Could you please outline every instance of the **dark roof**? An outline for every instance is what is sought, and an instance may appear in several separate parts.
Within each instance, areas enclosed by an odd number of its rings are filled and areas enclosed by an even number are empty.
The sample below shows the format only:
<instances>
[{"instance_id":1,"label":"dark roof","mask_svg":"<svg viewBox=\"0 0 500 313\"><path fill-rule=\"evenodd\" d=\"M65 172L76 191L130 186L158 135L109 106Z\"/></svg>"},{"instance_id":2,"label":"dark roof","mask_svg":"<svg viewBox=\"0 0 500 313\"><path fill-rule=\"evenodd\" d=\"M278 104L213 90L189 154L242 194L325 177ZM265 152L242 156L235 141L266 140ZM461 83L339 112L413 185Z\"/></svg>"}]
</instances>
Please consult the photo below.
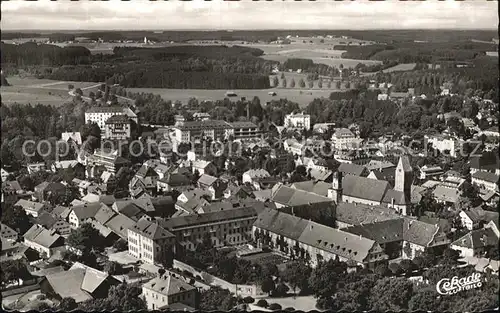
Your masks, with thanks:
<instances>
[{"instance_id":1,"label":"dark roof","mask_svg":"<svg viewBox=\"0 0 500 313\"><path fill-rule=\"evenodd\" d=\"M500 158L498 155L498 151L493 151L489 152L485 152L480 156L475 156L470 158L470 167L476 169L480 169L488 171L494 171L500 168Z\"/></svg>"},{"instance_id":2,"label":"dark roof","mask_svg":"<svg viewBox=\"0 0 500 313\"><path fill-rule=\"evenodd\" d=\"M347 175L342 179L343 194L347 196L363 199L379 202L383 202L382 201L386 192L389 188L389 183L386 181L376 180L364 177L357 176L351 175Z\"/></svg>"},{"instance_id":3,"label":"dark roof","mask_svg":"<svg viewBox=\"0 0 500 313\"><path fill-rule=\"evenodd\" d=\"M94 217L99 210L103 204L98 202L94 203L86 203L82 205L75 206L71 209L76 215L79 219L84 219Z\"/></svg>"},{"instance_id":4,"label":"dark roof","mask_svg":"<svg viewBox=\"0 0 500 313\"><path fill-rule=\"evenodd\" d=\"M308 221L304 219L285 213L272 209L265 209L258 215L257 219L254 223L254 226L270 231L277 234L280 234L286 237L297 240L308 225Z\"/></svg>"},{"instance_id":5,"label":"dark roof","mask_svg":"<svg viewBox=\"0 0 500 313\"><path fill-rule=\"evenodd\" d=\"M230 124L224 121L218 120L207 120L203 121L193 121L185 122L181 125L175 127L182 130L186 130L207 129L227 129L232 127Z\"/></svg>"},{"instance_id":6,"label":"dark roof","mask_svg":"<svg viewBox=\"0 0 500 313\"><path fill-rule=\"evenodd\" d=\"M161 221L161 226L167 229L172 230L179 228L216 222L221 221L251 217L257 217L257 213L255 209L248 207L243 208L231 210L226 210L209 213L191 215L173 218L166 221Z\"/></svg>"},{"instance_id":7,"label":"dark roof","mask_svg":"<svg viewBox=\"0 0 500 313\"><path fill-rule=\"evenodd\" d=\"M122 113L124 112L124 108L123 107L113 106L106 107L102 107L94 106L96 107L91 107L90 109L85 112L88 113Z\"/></svg>"},{"instance_id":8,"label":"dark roof","mask_svg":"<svg viewBox=\"0 0 500 313\"><path fill-rule=\"evenodd\" d=\"M36 219L36 223L48 229L52 228L52 227L58 220L58 218L57 218L51 214L46 212L41 212Z\"/></svg>"},{"instance_id":9,"label":"dark roof","mask_svg":"<svg viewBox=\"0 0 500 313\"><path fill-rule=\"evenodd\" d=\"M344 231L374 240L375 241L380 244L397 241L403 240L403 236L402 232L404 220L400 218L395 219L387 220L379 222L364 224L352 226L343 229Z\"/></svg>"},{"instance_id":10,"label":"dark roof","mask_svg":"<svg viewBox=\"0 0 500 313\"><path fill-rule=\"evenodd\" d=\"M333 200L327 197L321 196L317 194L285 186L281 184L278 184L273 187L272 192L272 201L288 206L298 206L311 204L316 203L321 203L332 202Z\"/></svg>"},{"instance_id":11,"label":"dark roof","mask_svg":"<svg viewBox=\"0 0 500 313\"><path fill-rule=\"evenodd\" d=\"M140 219L134 226L129 229L133 231L139 233L144 236L148 238L153 240L165 238L174 237L174 235L162 227L155 221L150 221L146 219Z\"/></svg>"},{"instance_id":12,"label":"dark roof","mask_svg":"<svg viewBox=\"0 0 500 313\"><path fill-rule=\"evenodd\" d=\"M386 193L382 202L388 204L392 204L392 200L394 199L394 204L397 205L404 205L409 204L411 203L411 199L406 199L404 192L392 189L388 189Z\"/></svg>"},{"instance_id":13,"label":"dark roof","mask_svg":"<svg viewBox=\"0 0 500 313\"><path fill-rule=\"evenodd\" d=\"M394 211L390 209L385 207L364 205L365 204L350 203L342 202L337 204L336 211L336 219L340 222L345 223L351 225L359 225L363 223L370 223L392 219L400 217Z\"/></svg>"},{"instance_id":14,"label":"dark roof","mask_svg":"<svg viewBox=\"0 0 500 313\"><path fill-rule=\"evenodd\" d=\"M482 171L476 171L473 175L472 173L472 178L479 179L477 180L482 180L487 182L496 183L500 180L499 179L500 176L494 173Z\"/></svg>"},{"instance_id":15,"label":"dark roof","mask_svg":"<svg viewBox=\"0 0 500 313\"><path fill-rule=\"evenodd\" d=\"M173 187L178 186L184 186L191 185L191 180L186 176L182 174L178 173L172 173L165 175L165 177L160 181L166 183Z\"/></svg>"},{"instance_id":16,"label":"dark roof","mask_svg":"<svg viewBox=\"0 0 500 313\"><path fill-rule=\"evenodd\" d=\"M43 227L37 225L33 225L24 235L24 239L38 244L44 247L49 248L60 246L64 245L64 239L58 234L53 231L48 230Z\"/></svg>"},{"instance_id":17,"label":"dark roof","mask_svg":"<svg viewBox=\"0 0 500 313\"><path fill-rule=\"evenodd\" d=\"M125 115L113 115L105 121L105 124L122 124L129 123L130 121L129 117Z\"/></svg>"},{"instance_id":18,"label":"dark roof","mask_svg":"<svg viewBox=\"0 0 500 313\"><path fill-rule=\"evenodd\" d=\"M482 229L474 230L468 233L450 244L454 245L467 248L474 249L483 247L494 246L498 245L498 238L495 233L491 228L484 228Z\"/></svg>"},{"instance_id":19,"label":"dark roof","mask_svg":"<svg viewBox=\"0 0 500 313\"><path fill-rule=\"evenodd\" d=\"M338 169L338 171L345 175L349 175L362 176L363 173L365 173L366 169L364 166L352 163L341 163Z\"/></svg>"},{"instance_id":20,"label":"dark roof","mask_svg":"<svg viewBox=\"0 0 500 313\"><path fill-rule=\"evenodd\" d=\"M143 178L148 177L157 177L159 176L157 172L151 167L144 165L142 165L138 171L137 170L136 176Z\"/></svg>"},{"instance_id":21,"label":"dark roof","mask_svg":"<svg viewBox=\"0 0 500 313\"><path fill-rule=\"evenodd\" d=\"M256 126L254 123L246 121L241 121L239 122L234 122L229 124L233 127L231 128L257 128L257 124Z\"/></svg>"}]
</instances>

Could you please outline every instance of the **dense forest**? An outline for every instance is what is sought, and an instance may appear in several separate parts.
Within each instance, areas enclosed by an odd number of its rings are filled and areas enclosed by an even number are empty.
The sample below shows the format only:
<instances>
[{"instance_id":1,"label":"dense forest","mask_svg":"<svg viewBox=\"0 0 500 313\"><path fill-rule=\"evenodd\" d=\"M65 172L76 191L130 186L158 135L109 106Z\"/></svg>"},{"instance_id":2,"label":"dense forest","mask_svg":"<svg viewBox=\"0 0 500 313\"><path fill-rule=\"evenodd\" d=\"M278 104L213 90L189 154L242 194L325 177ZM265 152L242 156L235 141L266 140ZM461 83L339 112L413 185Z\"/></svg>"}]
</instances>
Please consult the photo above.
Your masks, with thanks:
<instances>
[{"instance_id":1,"label":"dense forest","mask_svg":"<svg viewBox=\"0 0 500 313\"><path fill-rule=\"evenodd\" d=\"M449 42L432 43L422 42L404 42L385 45L380 44L359 46L351 46L339 45L333 47L337 50L347 50L342 55L343 58L388 61L396 61L400 63L418 63L422 62L433 63L443 61L465 61L472 60L479 56L484 56L486 51L497 51L497 45L486 43L481 43L468 41L458 42L449 41Z\"/></svg>"},{"instance_id":2,"label":"dense forest","mask_svg":"<svg viewBox=\"0 0 500 313\"><path fill-rule=\"evenodd\" d=\"M265 89L270 87L269 76L276 62L264 60L258 57L264 52L258 49L234 46L179 46L164 48L115 48L113 55L91 55L89 50L83 47L70 47L62 48L51 45L38 45L33 42L20 45L2 44L2 64L11 67L36 66L45 67L43 71L38 71L38 77L66 81L85 81L100 82L105 81L111 84L119 84L125 87L150 87L184 89L188 88L199 89Z\"/></svg>"}]
</instances>

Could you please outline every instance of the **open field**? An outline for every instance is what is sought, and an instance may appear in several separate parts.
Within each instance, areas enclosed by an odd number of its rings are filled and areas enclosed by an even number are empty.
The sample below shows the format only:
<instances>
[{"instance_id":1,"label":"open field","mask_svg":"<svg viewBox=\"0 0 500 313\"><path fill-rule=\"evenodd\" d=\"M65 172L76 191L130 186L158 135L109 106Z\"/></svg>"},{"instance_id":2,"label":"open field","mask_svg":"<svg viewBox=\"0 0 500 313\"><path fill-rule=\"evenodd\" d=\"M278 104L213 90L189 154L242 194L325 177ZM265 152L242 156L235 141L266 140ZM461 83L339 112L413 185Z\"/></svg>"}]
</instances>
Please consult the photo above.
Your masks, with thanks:
<instances>
[{"instance_id":1,"label":"open field","mask_svg":"<svg viewBox=\"0 0 500 313\"><path fill-rule=\"evenodd\" d=\"M416 63L403 63L386 69L381 72L387 73L401 71L410 71L414 69L416 65Z\"/></svg>"},{"instance_id":2,"label":"open field","mask_svg":"<svg viewBox=\"0 0 500 313\"><path fill-rule=\"evenodd\" d=\"M270 88L272 89L254 90L249 89L241 90L233 90L236 94L238 96L231 99L239 99L242 97L246 97L247 99L251 99L255 96L259 97L261 104L272 100L287 99L296 102L305 107L315 98L328 97L333 90L322 89L324 90L314 89L310 90L306 88L302 89L278 88ZM207 100L221 100L225 98L225 94L228 90L213 90L191 89L173 89L151 88L127 88L127 91L136 92L141 92L157 94L166 100L176 101L177 100L186 103L191 98L195 98L200 101ZM273 91L276 92L276 96L269 95L268 93Z\"/></svg>"},{"instance_id":3,"label":"open field","mask_svg":"<svg viewBox=\"0 0 500 313\"><path fill-rule=\"evenodd\" d=\"M2 102L6 104L16 103L25 104L36 104L38 103L58 106L72 100L72 98L68 93L68 84L73 84L77 88L81 88L85 91L98 85L97 83L91 82L65 82L46 79L38 79L31 77L10 76L12 77L7 77L7 80L11 86L2 86L0 89L0 93L2 97Z\"/></svg>"}]
</instances>

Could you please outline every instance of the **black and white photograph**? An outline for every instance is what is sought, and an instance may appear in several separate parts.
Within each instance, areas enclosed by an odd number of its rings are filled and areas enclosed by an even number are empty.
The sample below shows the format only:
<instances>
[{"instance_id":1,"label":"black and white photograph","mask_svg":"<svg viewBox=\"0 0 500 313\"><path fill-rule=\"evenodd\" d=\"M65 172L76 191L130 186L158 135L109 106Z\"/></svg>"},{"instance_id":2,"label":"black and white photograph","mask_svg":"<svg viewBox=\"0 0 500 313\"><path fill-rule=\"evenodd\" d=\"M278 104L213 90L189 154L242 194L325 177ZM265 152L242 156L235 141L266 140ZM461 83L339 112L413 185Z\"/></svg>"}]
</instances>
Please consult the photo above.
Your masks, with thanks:
<instances>
[{"instance_id":1,"label":"black and white photograph","mask_svg":"<svg viewBox=\"0 0 500 313\"><path fill-rule=\"evenodd\" d=\"M128 311L351 312L483 312L499 310L499 218L500 206L498 1L481 0L373 1L250 1L168 1L17 0L1 2L1 153L1 311Z\"/></svg>"}]
</instances>

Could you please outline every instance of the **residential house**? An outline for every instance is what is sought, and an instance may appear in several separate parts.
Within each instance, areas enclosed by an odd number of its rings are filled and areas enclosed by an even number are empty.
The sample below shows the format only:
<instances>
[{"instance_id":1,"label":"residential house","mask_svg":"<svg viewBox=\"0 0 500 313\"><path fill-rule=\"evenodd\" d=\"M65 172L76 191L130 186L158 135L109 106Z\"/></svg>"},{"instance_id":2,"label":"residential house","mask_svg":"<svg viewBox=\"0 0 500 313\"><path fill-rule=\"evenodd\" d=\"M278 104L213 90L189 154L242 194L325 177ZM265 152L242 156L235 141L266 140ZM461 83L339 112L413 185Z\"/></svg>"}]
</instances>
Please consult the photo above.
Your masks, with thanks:
<instances>
[{"instance_id":1,"label":"residential house","mask_svg":"<svg viewBox=\"0 0 500 313\"><path fill-rule=\"evenodd\" d=\"M494 173L482 171L477 171L471 175L471 182L482 190L499 191L499 186L498 184L500 179L500 175Z\"/></svg>"},{"instance_id":2,"label":"residential house","mask_svg":"<svg viewBox=\"0 0 500 313\"><path fill-rule=\"evenodd\" d=\"M377 170L381 171L387 169L396 168L396 165L388 161L375 160L371 160L366 164L364 166L368 171Z\"/></svg>"},{"instance_id":3,"label":"residential house","mask_svg":"<svg viewBox=\"0 0 500 313\"><path fill-rule=\"evenodd\" d=\"M252 185L253 185L256 179L270 177L270 176L269 172L263 169L252 169L243 173L242 178L242 180L243 184L248 183Z\"/></svg>"},{"instance_id":4,"label":"residential house","mask_svg":"<svg viewBox=\"0 0 500 313\"><path fill-rule=\"evenodd\" d=\"M206 138L210 138L213 140L222 140L227 138L229 134L234 130L230 123L220 120L189 121L185 121L179 120L173 128L174 134L174 138L177 143L186 142L192 142Z\"/></svg>"},{"instance_id":5,"label":"residential house","mask_svg":"<svg viewBox=\"0 0 500 313\"><path fill-rule=\"evenodd\" d=\"M86 203L82 205L75 206L69 209L71 210L68 216L68 220L71 226L71 227L75 229L79 227L89 219L94 217L101 207L106 205L103 203L96 202L94 203Z\"/></svg>"},{"instance_id":6,"label":"residential house","mask_svg":"<svg viewBox=\"0 0 500 313\"><path fill-rule=\"evenodd\" d=\"M298 114L290 113L292 114L285 115L284 122L284 127L290 129L298 129L302 130L305 129L309 130L311 128L310 119L310 115L302 113L296 113Z\"/></svg>"},{"instance_id":7,"label":"residential house","mask_svg":"<svg viewBox=\"0 0 500 313\"><path fill-rule=\"evenodd\" d=\"M467 210L462 210L459 214L462 226L469 230L473 230L481 228L486 224L491 221L498 220L499 215L498 212L487 211L479 207L471 208Z\"/></svg>"},{"instance_id":8,"label":"residential house","mask_svg":"<svg viewBox=\"0 0 500 313\"><path fill-rule=\"evenodd\" d=\"M33 195L37 200L42 201L47 201L52 197L56 197L65 195L67 187L63 184L58 182L43 182L34 187L34 195Z\"/></svg>"},{"instance_id":9,"label":"residential house","mask_svg":"<svg viewBox=\"0 0 500 313\"><path fill-rule=\"evenodd\" d=\"M146 283L142 287L142 294L146 302L148 310L161 310L171 308L173 304L183 304L193 308L198 308L198 291L196 287L192 286L185 282L180 278L174 277L175 274L172 274L168 273L155 278Z\"/></svg>"},{"instance_id":10,"label":"residential house","mask_svg":"<svg viewBox=\"0 0 500 313\"><path fill-rule=\"evenodd\" d=\"M71 169L72 169L78 174L76 175L81 174L83 175L85 173L85 169L84 165L80 163L76 160L66 160L62 161L56 161L51 165L51 169L54 173L60 170Z\"/></svg>"},{"instance_id":11,"label":"residential house","mask_svg":"<svg viewBox=\"0 0 500 313\"><path fill-rule=\"evenodd\" d=\"M176 210L185 212L189 214L193 214L195 212L195 208L208 204L207 200L211 199L212 195L208 190L198 188L194 188L196 189L191 189L183 192L182 194L178 196L177 201L175 206Z\"/></svg>"},{"instance_id":12,"label":"residential house","mask_svg":"<svg viewBox=\"0 0 500 313\"><path fill-rule=\"evenodd\" d=\"M217 171L217 167L211 162L204 160L197 160L193 162L192 163L192 170L193 174L197 172L200 175L206 174L211 175L216 175Z\"/></svg>"},{"instance_id":13,"label":"residential house","mask_svg":"<svg viewBox=\"0 0 500 313\"><path fill-rule=\"evenodd\" d=\"M7 181L8 178L11 173L6 170L3 167L0 169L1 173L1 179L2 183Z\"/></svg>"},{"instance_id":14,"label":"residential house","mask_svg":"<svg viewBox=\"0 0 500 313\"><path fill-rule=\"evenodd\" d=\"M164 263L169 258L173 259L174 248L175 244L175 236L150 218L146 217L143 217L133 226L128 229L128 250L131 255L147 263L153 264L156 263Z\"/></svg>"},{"instance_id":15,"label":"residential house","mask_svg":"<svg viewBox=\"0 0 500 313\"><path fill-rule=\"evenodd\" d=\"M218 199L223 197L224 193L224 191L227 187L228 184L222 180L221 180L216 177L204 174L199 178L197 183L199 188L208 190L210 192L212 201L213 200Z\"/></svg>"},{"instance_id":16,"label":"residential house","mask_svg":"<svg viewBox=\"0 0 500 313\"><path fill-rule=\"evenodd\" d=\"M68 270L47 275L40 283L40 287L43 294L50 298L61 300L65 298L72 298L78 303L93 299L100 299L107 298L110 287L119 285L119 281L112 276L106 273L77 262Z\"/></svg>"},{"instance_id":17,"label":"residential house","mask_svg":"<svg viewBox=\"0 0 500 313\"><path fill-rule=\"evenodd\" d=\"M15 181L7 181L2 183L1 196L1 203L14 203L18 201L20 199L30 199L32 194L32 192L28 192L24 191L17 180L13 180Z\"/></svg>"},{"instance_id":18,"label":"residential house","mask_svg":"<svg viewBox=\"0 0 500 313\"><path fill-rule=\"evenodd\" d=\"M79 132L63 132L61 135L61 140L68 143L71 141L75 143L79 146L83 145L82 144L82 140L81 133Z\"/></svg>"},{"instance_id":19,"label":"residential house","mask_svg":"<svg viewBox=\"0 0 500 313\"><path fill-rule=\"evenodd\" d=\"M500 137L499 127L497 126L493 126L489 128L480 132L481 135L484 135L489 138L496 138Z\"/></svg>"},{"instance_id":20,"label":"residential house","mask_svg":"<svg viewBox=\"0 0 500 313\"><path fill-rule=\"evenodd\" d=\"M366 177L369 173L366 167L361 165L350 163L341 163L338 168L338 172L342 173L344 177L345 176L350 175Z\"/></svg>"},{"instance_id":21,"label":"residential house","mask_svg":"<svg viewBox=\"0 0 500 313\"><path fill-rule=\"evenodd\" d=\"M423 180L432 179L430 178L435 178L442 175L444 173L443 169L439 166L429 166L425 165L420 168L419 169L420 173L419 178Z\"/></svg>"},{"instance_id":22,"label":"residential house","mask_svg":"<svg viewBox=\"0 0 500 313\"><path fill-rule=\"evenodd\" d=\"M0 224L1 230L1 235L0 237L3 239L13 240L17 240L18 236L18 233L10 227L2 223Z\"/></svg>"},{"instance_id":23,"label":"residential house","mask_svg":"<svg viewBox=\"0 0 500 313\"><path fill-rule=\"evenodd\" d=\"M41 226L50 231L54 231L58 234L64 237L70 236L71 229L71 225L64 219L59 216L55 216L50 213L46 212L41 212L36 219L35 224Z\"/></svg>"},{"instance_id":24,"label":"residential house","mask_svg":"<svg viewBox=\"0 0 500 313\"><path fill-rule=\"evenodd\" d=\"M473 230L455 241L451 243L450 248L460 252L460 257L483 257L489 249L494 247L498 247L499 240L498 236L492 228L485 228L481 229Z\"/></svg>"},{"instance_id":25,"label":"residential house","mask_svg":"<svg viewBox=\"0 0 500 313\"><path fill-rule=\"evenodd\" d=\"M41 171L45 171L46 169L46 165L44 162L40 162L38 163L33 163L27 164L27 166L28 174L32 174Z\"/></svg>"},{"instance_id":26,"label":"residential house","mask_svg":"<svg viewBox=\"0 0 500 313\"><path fill-rule=\"evenodd\" d=\"M442 203L448 206L452 206L458 203L460 197L462 193L461 190L455 187L450 187L442 184L438 184L432 192L432 196L437 202Z\"/></svg>"},{"instance_id":27,"label":"residential house","mask_svg":"<svg viewBox=\"0 0 500 313\"><path fill-rule=\"evenodd\" d=\"M162 178L157 181L157 187L158 191L162 191L167 192L174 190L182 191L184 189L189 188L192 184L191 179L185 175L178 173L169 173Z\"/></svg>"},{"instance_id":28,"label":"residential house","mask_svg":"<svg viewBox=\"0 0 500 313\"><path fill-rule=\"evenodd\" d=\"M40 214L45 211L48 211L48 208L46 204L41 203L27 200L23 199L21 199L15 203L14 206L18 206L22 208L26 213L26 214L31 215L34 217L36 217Z\"/></svg>"},{"instance_id":29,"label":"residential house","mask_svg":"<svg viewBox=\"0 0 500 313\"><path fill-rule=\"evenodd\" d=\"M64 239L61 235L57 234L55 230L48 230L41 226L37 225L33 225L24 235L24 244L29 247L37 251L42 254L46 257L50 257L57 251L65 251Z\"/></svg>"},{"instance_id":30,"label":"residential house","mask_svg":"<svg viewBox=\"0 0 500 313\"><path fill-rule=\"evenodd\" d=\"M251 122L245 121L239 121L241 122L236 122L230 123L231 128L229 129L228 133L233 136L234 139L239 140L244 140L260 138L258 137L262 134L259 130L258 126Z\"/></svg>"},{"instance_id":31,"label":"residential house","mask_svg":"<svg viewBox=\"0 0 500 313\"><path fill-rule=\"evenodd\" d=\"M441 153L450 155L452 157L457 157L458 152L460 151L461 145L460 141L452 137L444 135L424 135L425 147L431 144L433 149L437 150Z\"/></svg>"}]
</instances>

